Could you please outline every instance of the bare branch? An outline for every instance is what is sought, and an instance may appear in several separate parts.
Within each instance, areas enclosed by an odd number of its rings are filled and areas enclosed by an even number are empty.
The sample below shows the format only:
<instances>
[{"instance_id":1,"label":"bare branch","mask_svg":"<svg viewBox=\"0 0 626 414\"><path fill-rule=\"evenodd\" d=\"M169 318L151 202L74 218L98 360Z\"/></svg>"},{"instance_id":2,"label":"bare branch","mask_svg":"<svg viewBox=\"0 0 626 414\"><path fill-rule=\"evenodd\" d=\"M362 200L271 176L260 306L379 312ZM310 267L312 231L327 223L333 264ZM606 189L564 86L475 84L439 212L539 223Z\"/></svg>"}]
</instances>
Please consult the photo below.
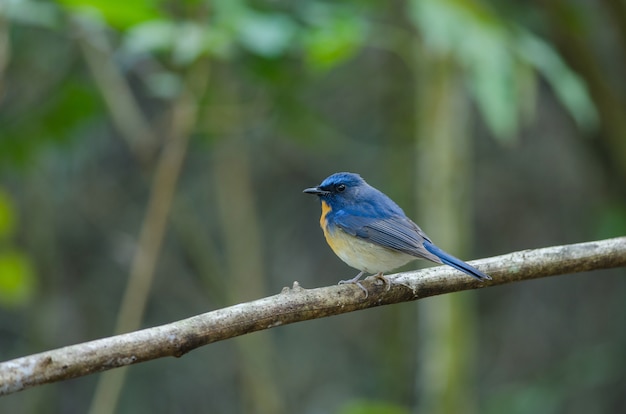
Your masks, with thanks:
<instances>
[{"instance_id":1,"label":"bare branch","mask_svg":"<svg viewBox=\"0 0 626 414\"><path fill-rule=\"evenodd\" d=\"M531 250L527 250L471 262L475 266L494 277L492 281L480 283L447 266L443 266L388 276L392 284L389 291L375 279L365 280L364 285L370 293L367 299L357 286L343 285L312 289L302 289L296 281L293 288L285 288L277 295L217 310L168 324L125 334L65 347L0 363L0 395L12 393L34 386L77 377L166 356L179 357L200 346L253 332L291 323L345 313L377 306L414 300L436 295L491 286L556 275L626 266L626 236L605 240Z\"/></svg>"}]
</instances>

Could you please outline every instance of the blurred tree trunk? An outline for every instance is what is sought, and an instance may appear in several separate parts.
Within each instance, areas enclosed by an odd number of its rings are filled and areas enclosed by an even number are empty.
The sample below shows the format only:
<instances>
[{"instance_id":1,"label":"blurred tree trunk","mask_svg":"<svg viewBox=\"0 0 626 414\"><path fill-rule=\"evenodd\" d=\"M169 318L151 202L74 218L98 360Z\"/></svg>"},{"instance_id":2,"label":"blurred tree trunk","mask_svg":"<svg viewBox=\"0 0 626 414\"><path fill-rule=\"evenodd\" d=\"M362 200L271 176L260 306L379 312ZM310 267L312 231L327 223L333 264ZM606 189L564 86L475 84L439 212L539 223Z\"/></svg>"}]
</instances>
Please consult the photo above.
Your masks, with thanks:
<instances>
[{"instance_id":1,"label":"blurred tree trunk","mask_svg":"<svg viewBox=\"0 0 626 414\"><path fill-rule=\"evenodd\" d=\"M199 99L207 86L206 77L201 75L206 72L204 62L199 62L190 73L187 86L173 103L171 109L171 124L165 142L165 146L157 162L151 185L150 195L140 231L137 249L134 255L126 287L117 317L115 332L118 334L137 330L141 325L148 301L168 223L168 219L186 154L189 138L197 122ZM115 412L126 378L126 368L103 373L96 387L89 410L89 414L106 414Z\"/></svg>"},{"instance_id":2,"label":"blurred tree trunk","mask_svg":"<svg viewBox=\"0 0 626 414\"><path fill-rule=\"evenodd\" d=\"M249 149L246 140L241 140L225 140L214 155L214 173L218 219L224 243L226 269L222 269L220 277L227 275L226 296L229 303L238 303L265 296L266 292L260 223L258 218L251 176ZM270 334L260 333L236 339L240 374L243 406L241 412L265 414L281 414L284 409L277 387L273 370L275 353Z\"/></svg>"},{"instance_id":3,"label":"blurred tree trunk","mask_svg":"<svg viewBox=\"0 0 626 414\"><path fill-rule=\"evenodd\" d=\"M471 157L468 130L468 101L458 72L453 62L445 57L434 57L424 53L418 55L417 92L417 152L416 161L418 212L418 223L437 245L455 255L463 257L468 238L471 210L470 169ZM435 414L471 413L476 411L472 378L475 355L475 319L472 293L464 293L456 295L447 295L422 301L418 304L419 328L416 412Z\"/></svg>"},{"instance_id":4,"label":"blurred tree trunk","mask_svg":"<svg viewBox=\"0 0 626 414\"><path fill-rule=\"evenodd\" d=\"M554 43L560 53L571 67L582 77L597 108L601 120L602 132L600 136L607 150L606 155L610 160L616 175L621 175L620 183L626 179L626 118L624 114L626 110L625 96L624 91L614 87L615 83L606 76L606 72L599 55L594 49L590 32L595 28L589 26L583 11L579 9L578 5L561 0L554 2L546 2L544 8L549 21ZM623 1L606 0L605 3L610 10L609 17L616 22L613 29L625 34L626 29L618 30L619 25L626 19ZM623 38L617 37L617 48L626 42Z\"/></svg>"}]
</instances>

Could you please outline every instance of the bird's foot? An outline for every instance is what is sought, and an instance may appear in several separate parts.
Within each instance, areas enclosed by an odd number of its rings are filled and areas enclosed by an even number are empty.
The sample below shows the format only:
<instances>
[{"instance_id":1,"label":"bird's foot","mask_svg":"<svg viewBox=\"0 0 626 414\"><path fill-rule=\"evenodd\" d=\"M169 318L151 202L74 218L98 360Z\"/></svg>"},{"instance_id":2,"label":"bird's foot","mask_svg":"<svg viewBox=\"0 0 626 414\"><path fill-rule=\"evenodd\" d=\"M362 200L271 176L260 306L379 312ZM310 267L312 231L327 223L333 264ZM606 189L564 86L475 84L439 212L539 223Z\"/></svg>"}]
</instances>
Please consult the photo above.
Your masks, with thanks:
<instances>
[{"instance_id":1,"label":"bird's foot","mask_svg":"<svg viewBox=\"0 0 626 414\"><path fill-rule=\"evenodd\" d=\"M373 277L378 280L381 280L386 287L386 291L389 291L391 287L392 283L388 278L383 275L383 272L380 272L373 276Z\"/></svg>"},{"instance_id":2,"label":"bird's foot","mask_svg":"<svg viewBox=\"0 0 626 414\"><path fill-rule=\"evenodd\" d=\"M366 288L361 284L359 280L360 278L364 273L363 271L354 277L354 278L346 280L340 280L338 283L339 285L344 284L356 284L360 289L364 291L366 299L369 295L369 294Z\"/></svg>"}]
</instances>

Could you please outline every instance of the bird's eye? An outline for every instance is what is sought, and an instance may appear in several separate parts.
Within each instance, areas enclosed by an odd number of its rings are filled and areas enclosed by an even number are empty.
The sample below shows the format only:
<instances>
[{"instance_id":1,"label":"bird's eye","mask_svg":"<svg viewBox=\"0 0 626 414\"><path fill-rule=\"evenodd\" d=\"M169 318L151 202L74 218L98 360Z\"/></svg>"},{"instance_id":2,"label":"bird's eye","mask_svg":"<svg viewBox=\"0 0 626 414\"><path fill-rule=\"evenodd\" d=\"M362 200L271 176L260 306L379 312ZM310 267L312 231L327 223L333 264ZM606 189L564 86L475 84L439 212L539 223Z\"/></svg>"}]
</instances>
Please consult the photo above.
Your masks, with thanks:
<instances>
[{"instance_id":1,"label":"bird's eye","mask_svg":"<svg viewBox=\"0 0 626 414\"><path fill-rule=\"evenodd\" d=\"M346 187L346 185L344 184L338 184L336 187L337 192L341 192L345 191Z\"/></svg>"}]
</instances>

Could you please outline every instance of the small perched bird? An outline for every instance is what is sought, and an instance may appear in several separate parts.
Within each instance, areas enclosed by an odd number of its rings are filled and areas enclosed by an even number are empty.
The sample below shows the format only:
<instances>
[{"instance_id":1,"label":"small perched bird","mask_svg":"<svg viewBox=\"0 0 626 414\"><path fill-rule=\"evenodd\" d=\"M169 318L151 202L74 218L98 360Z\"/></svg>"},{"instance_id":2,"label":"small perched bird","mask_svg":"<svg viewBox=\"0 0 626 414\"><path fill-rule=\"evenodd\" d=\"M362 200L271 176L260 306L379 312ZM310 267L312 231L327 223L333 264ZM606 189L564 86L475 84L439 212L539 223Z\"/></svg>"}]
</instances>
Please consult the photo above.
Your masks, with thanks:
<instances>
[{"instance_id":1,"label":"small perched bird","mask_svg":"<svg viewBox=\"0 0 626 414\"><path fill-rule=\"evenodd\" d=\"M449 265L479 280L491 280L491 277L439 248L429 238L413 221L409 219L398 205L382 192L371 186L356 173L341 172L329 176L318 186L303 190L304 193L318 195L322 209L320 224L327 242L336 255L348 265L361 271L355 278L338 282L356 284L369 295L358 279L366 273L374 274L390 287L389 281L383 276L383 272L392 270L418 258L426 259L436 263Z\"/></svg>"}]
</instances>

